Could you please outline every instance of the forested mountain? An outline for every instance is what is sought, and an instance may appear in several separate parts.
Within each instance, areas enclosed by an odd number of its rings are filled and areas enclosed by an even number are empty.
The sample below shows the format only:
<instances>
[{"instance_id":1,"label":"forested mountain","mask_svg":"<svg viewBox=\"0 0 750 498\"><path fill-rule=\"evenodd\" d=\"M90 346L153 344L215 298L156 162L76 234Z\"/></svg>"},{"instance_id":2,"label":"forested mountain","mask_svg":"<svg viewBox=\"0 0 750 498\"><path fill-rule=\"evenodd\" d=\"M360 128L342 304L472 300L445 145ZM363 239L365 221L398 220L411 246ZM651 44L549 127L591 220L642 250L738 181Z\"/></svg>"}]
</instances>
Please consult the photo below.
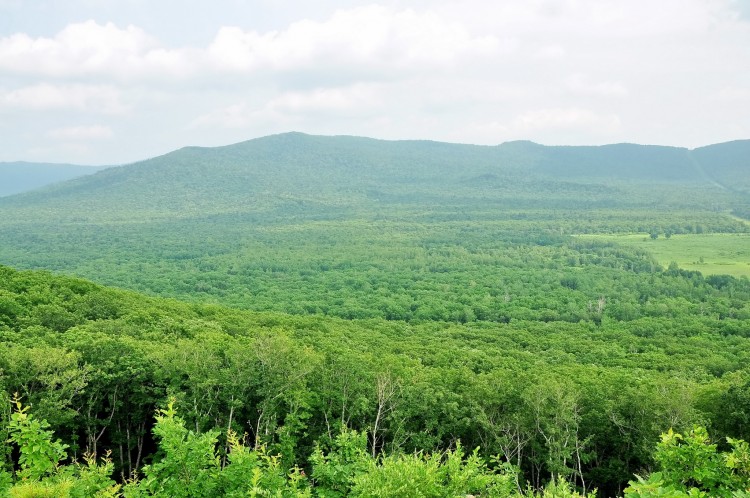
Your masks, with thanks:
<instances>
[{"instance_id":1,"label":"forested mountain","mask_svg":"<svg viewBox=\"0 0 750 498\"><path fill-rule=\"evenodd\" d=\"M20 396L2 434L7 469L15 471L15 487L42 486L52 496L87 496L74 485L120 493L110 478L144 477L121 488L127 496L433 496L534 496L546 486L561 486L554 498L599 488L599 496L619 496L634 476L663 468L631 486L631 496L738 496L750 481L750 465L726 468L725 461L750 462L747 447L726 437L749 439L748 413L750 302L748 247L746 141L693 150L624 144L599 147L547 147L523 141L491 147L416 141L393 142L353 137L316 137L292 132L217 148L189 147L143 162L108 169L36 191L0 198L0 281L0 397ZM723 244L718 252L739 269L738 276L687 270L672 261L658 261L648 249L649 241L688 243L709 236ZM691 450L707 456L698 474L669 474L670 466ZM112 450L110 464L54 466L106 451ZM638 238L643 250L612 241L621 234ZM41 420L46 419L62 442L57 447ZM700 426L708 427L720 446L712 447ZM9 474L0 471L0 492L10 485ZM694 254L695 266L703 270L703 254ZM68 277L22 269L43 268Z\"/></svg>"},{"instance_id":2,"label":"forested mountain","mask_svg":"<svg viewBox=\"0 0 750 498\"><path fill-rule=\"evenodd\" d=\"M750 193L750 175L747 174L750 167L750 140L740 140L700 148L692 151L692 156L710 178L729 189L744 191L746 193Z\"/></svg>"},{"instance_id":3,"label":"forested mountain","mask_svg":"<svg viewBox=\"0 0 750 498\"><path fill-rule=\"evenodd\" d=\"M215 148L188 147L153 159L125 166L110 168L95 175L6 201L3 206L43 206L47 203L66 207L60 211L77 217L82 211L97 216L117 210L130 214L132 210L174 215L182 211L208 213L264 209L290 202L326 202L349 206L365 202L386 202L390 199L430 202L449 192L459 196L478 197L485 188L502 192L504 198L525 198L529 192L540 194L562 190L590 197L598 193L609 198L626 197L630 192L610 189L612 184L633 183L647 185L658 183L715 186L713 182L740 188L746 183L750 140L707 147L693 151L678 148L624 144L595 147L547 147L528 142L513 142L491 147L420 141L386 141L354 137L322 137L288 133ZM611 186L596 190L590 184Z\"/></svg>"},{"instance_id":4,"label":"forested mountain","mask_svg":"<svg viewBox=\"0 0 750 498\"><path fill-rule=\"evenodd\" d=\"M528 142L513 142L493 147L414 141L393 142L353 137L319 137L290 132L214 149L191 147L135 164L112 168L42 190L0 199L0 263L70 272L108 284L193 300L212 300L250 309L357 316L444 318L459 314L503 320L503 292L495 289L498 281L513 282L516 268L549 265L545 258L559 258L561 266L579 267L590 258L565 239L569 234L627 232L663 233L746 233L749 227L726 213L742 208L747 198L710 180L707 171L722 181L742 185L740 163L720 161L700 169L690 150L618 144L601 147L546 147ZM530 251L521 263L513 262L520 243L559 246L556 255L533 257ZM544 307L556 310L552 316L578 316L549 301ZM700 161L710 161L715 154L712 147L701 150ZM413 275L426 272L426 282L416 282ZM455 285L477 298L458 295ZM732 151L748 144L744 142L732 145ZM531 296L544 291L532 286ZM601 291L590 289L589 300ZM495 270L488 273L487 260ZM385 295L372 291L389 289Z\"/></svg>"},{"instance_id":5,"label":"forested mountain","mask_svg":"<svg viewBox=\"0 0 750 498\"><path fill-rule=\"evenodd\" d=\"M0 197L28 191L81 176L92 174L99 170L103 167L94 167L63 164L36 163L24 162L2 162L0 166Z\"/></svg>"}]
</instances>

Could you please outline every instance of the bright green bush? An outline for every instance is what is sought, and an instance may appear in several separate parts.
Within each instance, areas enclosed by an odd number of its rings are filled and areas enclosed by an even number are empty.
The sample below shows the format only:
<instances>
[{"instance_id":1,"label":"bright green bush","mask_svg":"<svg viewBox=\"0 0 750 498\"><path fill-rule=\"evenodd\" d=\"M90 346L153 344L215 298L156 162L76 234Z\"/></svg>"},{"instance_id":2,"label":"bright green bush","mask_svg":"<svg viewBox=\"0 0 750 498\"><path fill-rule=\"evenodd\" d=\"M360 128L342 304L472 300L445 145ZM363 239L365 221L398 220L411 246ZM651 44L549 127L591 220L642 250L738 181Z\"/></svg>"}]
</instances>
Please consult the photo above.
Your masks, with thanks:
<instances>
[{"instance_id":1,"label":"bright green bush","mask_svg":"<svg viewBox=\"0 0 750 498\"><path fill-rule=\"evenodd\" d=\"M540 493L533 493L531 492L528 494L534 498L584 498L596 496L596 491L589 495L579 493L572 487L570 483L566 481L562 478L558 478L557 480L550 481Z\"/></svg>"},{"instance_id":2,"label":"bright green bush","mask_svg":"<svg viewBox=\"0 0 750 498\"><path fill-rule=\"evenodd\" d=\"M347 496L350 492L355 478L369 470L372 458L367 451L367 433L344 429L331 444L331 450L325 455L319 446L316 447L310 459L313 468L312 477L316 487L315 490L316 496L327 498L339 498Z\"/></svg>"},{"instance_id":3,"label":"bright green bush","mask_svg":"<svg viewBox=\"0 0 750 498\"><path fill-rule=\"evenodd\" d=\"M9 424L9 441L16 444L20 453L18 462L20 467L18 477L22 479L38 480L55 472L61 460L65 458L67 445L63 444L59 439L53 441L53 432L48 430L49 424L43 420L37 420L28 412L29 408L22 405L20 398L16 395L13 400L16 410L11 416Z\"/></svg>"},{"instance_id":4,"label":"bright green bush","mask_svg":"<svg viewBox=\"0 0 750 498\"><path fill-rule=\"evenodd\" d=\"M394 455L382 457L379 461L371 460L369 470L355 477L351 495L355 497L370 498L402 497L447 498L470 495L477 495L497 497L510 497L516 494L516 479L515 470L507 466L496 472L490 471L475 451L465 459L460 443L455 450L446 452L444 456L439 454Z\"/></svg>"},{"instance_id":5,"label":"bright green bush","mask_svg":"<svg viewBox=\"0 0 750 498\"><path fill-rule=\"evenodd\" d=\"M153 430L154 434L159 440L159 453L153 464L143 467L144 479L128 490L128 496L150 496L164 498L207 498L216 496L220 464L216 449L218 431L210 431L199 435L186 429L184 421L177 415L174 406L174 401L170 401L166 409L160 411L156 418L156 424Z\"/></svg>"},{"instance_id":6,"label":"bright green bush","mask_svg":"<svg viewBox=\"0 0 750 498\"><path fill-rule=\"evenodd\" d=\"M112 480L113 463L107 458L100 465L92 455L85 455L85 464L75 463L61 467L60 462L66 458L66 445L57 440L53 440L53 432L48 430L49 424L44 420L37 420L29 411L30 406L23 406L17 394L12 401L16 408L12 414L8 425L9 441L17 445L19 453L19 468L16 474L17 482L13 486L10 474L3 472L0 476L0 492L6 491L11 498L88 498L92 497L105 498L113 498L119 496L119 485Z\"/></svg>"},{"instance_id":7,"label":"bright green bush","mask_svg":"<svg viewBox=\"0 0 750 498\"><path fill-rule=\"evenodd\" d=\"M219 477L221 496L228 498L277 496L285 498L304 498L312 496L310 486L302 470L296 467L292 469L287 473L281 465L281 458L277 455L269 455L265 446L261 445L252 449L245 444L231 431L227 436L229 449L228 464L223 468Z\"/></svg>"},{"instance_id":8,"label":"bright green bush","mask_svg":"<svg viewBox=\"0 0 750 498\"><path fill-rule=\"evenodd\" d=\"M738 498L747 495L750 490L750 449L745 441L727 438L732 448L729 452L718 452L716 445L711 443L706 428L696 427L684 436L671 430L662 436L661 442L657 444L655 459L659 466L659 471L653 473L647 478L638 477L625 491L626 498L648 498L667 497L671 498L696 497L707 497Z\"/></svg>"}]
</instances>

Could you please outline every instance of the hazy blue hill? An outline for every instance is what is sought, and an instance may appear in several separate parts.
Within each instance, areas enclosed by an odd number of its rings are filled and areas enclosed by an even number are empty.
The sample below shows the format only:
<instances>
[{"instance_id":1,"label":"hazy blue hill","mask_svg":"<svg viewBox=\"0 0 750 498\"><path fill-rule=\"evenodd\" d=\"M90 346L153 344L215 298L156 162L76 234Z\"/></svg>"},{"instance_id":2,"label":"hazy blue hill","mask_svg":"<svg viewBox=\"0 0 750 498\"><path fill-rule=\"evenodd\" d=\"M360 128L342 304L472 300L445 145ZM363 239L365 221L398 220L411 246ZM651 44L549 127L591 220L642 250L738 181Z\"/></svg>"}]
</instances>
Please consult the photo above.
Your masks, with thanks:
<instances>
[{"instance_id":1,"label":"hazy blue hill","mask_svg":"<svg viewBox=\"0 0 750 498\"><path fill-rule=\"evenodd\" d=\"M6 201L6 206L33 209L44 204L54 203L58 212L77 217L117 216L113 211L132 213L139 212L148 217L192 216L197 213L219 213L271 209L292 204L307 203L333 205L352 205L383 197L376 193L401 196L408 195L412 200L451 188L462 180L488 174L520 177L519 171L531 166L525 155L511 148L463 145L423 141L392 142L356 137L315 137L294 132L257 139L228 146L212 148L187 147L159 157L125 166L116 167L39 192L32 192Z\"/></svg>"},{"instance_id":2,"label":"hazy blue hill","mask_svg":"<svg viewBox=\"0 0 750 498\"><path fill-rule=\"evenodd\" d=\"M704 180L690 159L688 150L682 148L628 144L615 144L602 146L566 146L544 147L543 156L539 161L536 170L554 177L585 179L608 179L641 182L665 182L700 183Z\"/></svg>"},{"instance_id":3,"label":"hazy blue hill","mask_svg":"<svg viewBox=\"0 0 750 498\"><path fill-rule=\"evenodd\" d=\"M238 175L246 174L265 183L282 183L302 189L321 186L384 183L398 183L420 181L448 182L479 172L514 170L524 166L524 159L505 152L502 148L423 141L387 141L348 136L328 137L311 136L298 133L287 133L211 149L188 148L183 150L205 166L221 167L223 171Z\"/></svg>"},{"instance_id":4,"label":"hazy blue hill","mask_svg":"<svg viewBox=\"0 0 750 498\"><path fill-rule=\"evenodd\" d=\"M715 181L727 188L746 192L750 192L750 140L738 140L699 148L692 151L693 156L705 173Z\"/></svg>"},{"instance_id":5,"label":"hazy blue hill","mask_svg":"<svg viewBox=\"0 0 750 498\"><path fill-rule=\"evenodd\" d=\"M31 217L39 209L73 220L191 217L197 215L244 212L264 213L296 206L307 209L323 206L370 208L387 202L413 203L458 202L480 202L488 198L520 206L525 202L574 202L594 203L630 198L630 193L611 190L625 184L644 185L665 182L712 186L687 149L621 144L596 147L548 147L526 141L510 142L493 147L422 141L389 141L347 136L326 137L287 133L216 148L187 147L156 158L106 170L38 191L3 200L0 205L20 209L19 216ZM742 164L729 159L742 157L742 152L729 144L699 150L700 164L711 161L705 152L726 159L716 175L719 183L734 183L732 177L744 178Z\"/></svg>"},{"instance_id":6,"label":"hazy blue hill","mask_svg":"<svg viewBox=\"0 0 750 498\"><path fill-rule=\"evenodd\" d=\"M0 167L0 196L5 196L35 189L51 184L94 173L103 168L66 164L37 163L25 162L1 162Z\"/></svg>"}]
</instances>

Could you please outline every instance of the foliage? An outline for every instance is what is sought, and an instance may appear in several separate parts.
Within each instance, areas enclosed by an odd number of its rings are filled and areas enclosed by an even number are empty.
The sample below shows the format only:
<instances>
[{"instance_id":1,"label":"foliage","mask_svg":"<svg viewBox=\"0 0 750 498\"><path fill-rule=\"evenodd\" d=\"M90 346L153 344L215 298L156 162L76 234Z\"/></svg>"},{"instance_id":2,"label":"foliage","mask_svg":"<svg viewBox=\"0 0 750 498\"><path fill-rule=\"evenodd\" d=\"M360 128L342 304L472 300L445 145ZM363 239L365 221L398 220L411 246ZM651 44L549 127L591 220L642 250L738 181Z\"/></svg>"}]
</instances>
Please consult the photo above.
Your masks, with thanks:
<instances>
[{"instance_id":1,"label":"foliage","mask_svg":"<svg viewBox=\"0 0 750 498\"><path fill-rule=\"evenodd\" d=\"M144 496L184 498L215 495L216 479L220 470L219 459L215 448L217 441L218 431L210 431L203 434L196 434L186 429L184 421L177 416L174 407L174 402L170 401L166 409L159 412L153 434L159 439L159 448L162 453L153 464L145 466L143 470L144 478L137 488L145 492Z\"/></svg>"},{"instance_id":2,"label":"foliage","mask_svg":"<svg viewBox=\"0 0 750 498\"><path fill-rule=\"evenodd\" d=\"M105 498L119 496L119 486L110 478L114 468L111 460L107 459L100 465L92 455L85 455L85 465L74 463L61 467L61 463L66 457L67 445L52 439L53 435L48 429L49 425L45 420L37 420L29 411L30 406L23 406L17 394L13 401L16 410L11 416L8 426L10 436L9 441L17 445L19 453L18 463L19 469L16 474L17 481L14 485L7 474L0 483L0 490L7 489L9 496L13 498L31 497L78 498L98 497Z\"/></svg>"},{"instance_id":3,"label":"foliage","mask_svg":"<svg viewBox=\"0 0 750 498\"><path fill-rule=\"evenodd\" d=\"M638 308L638 297L625 290L643 286L644 273L654 273L659 265L648 255L611 244L582 244L570 234L655 233L717 235L723 237L750 231L749 226L725 213L744 197L705 181L706 176L734 163L704 164L705 174L698 174L689 151L623 145L601 148L547 148L531 144L509 144L492 148L430 143L392 143L347 137L312 137L293 133L217 149L188 148L138 164L109 169L45 191L0 200L0 262L20 267L49 269L79 275L110 285L197 302L214 302L246 309L356 319L380 318L409 321L504 322L524 319L574 322L600 319L586 306L606 293L608 301ZM82 298L36 310L44 326L59 331L75 326L83 316L104 318L114 310ZM582 276L575 289L557 285ZM742 261L741 248L734 248L730 261ZM707 161L714 157L710 147L700 153ZM681 244L678 236L651 242L673 242ZM602 283L623 283L609 290ZM656 302L665 296L648 296Z\"/></svg>"},{"instance_id":4,"label":"foliage","mask_svg":"<svg viewBox=\"0 0 750 498\"><path fill-rule=\"evenodd\" d=\"M540 493L528 493L535 498L585 498L588 496L593 496L597 495L595 490L592 495L580 494L566 481L562 478L558 478L558 479L550 481Z\"/></svg>"},{"instance_id":5,"label":"foliage","mask_svg":"<svg viewBox=\"0 0 750 498\"><path fill-rule=\"evenodd\" d=\"M625 497L644 498L665 496L676 497L738 497L750 491L750 450L746 442L729 438L728 442L732 448L727 452L717 452L717 446L710 443L706 428L696 427L685 436L671 430L662 436L661 442L657 446L655 458L661 470L652 474L646 479L639 477L625 491Z\"/></svg>"},{"instance_id":6,"label":"foliage","mask_svg":"<svg viewBox=\"0 0 750 498\"><path fill-rule=\"evenodd\" d=\"M0 262L90 277L98 282L0 266L0 415L17 426L0 426L3 447L0 486L28 494L233 495L341 496L399 485L416 493L514 492L568 496L598 488L600 496L618 496L636 471L666 466L641 484L685 493L684 478L697 492L710 493L743 473L740 446L733 447L736 468L728 472L712 452L695 442L694 462L710 471L697 477L652 444L669 427L683 434L695 425L709 426L720 441L750 438L748 383L750 376L750 280L721 274L724 261L742 269L748 223L728 213L748 205L742 190L745 141L692 151L627 145L591 148L547 148L522 141L489 148L420 142L387 143L349 137L324 138L291 133L218 149L187 148L143 163L108 170L39 192L0 199ZM7 393L18 392L28 407L12 415ZM672 445L687 459L688 437ZM147 296L99 284L146 292Z\"/></svg>"},{"instance_id":7,"label":"foliage","mask_svg":"<svg viewBox=\"0 0 750 498\"><path fill-rule=\"evenodd\" d=\"M313 468L311 476L316 487L315 491L317 496L328 498L341 498L349 495L355 478L367 472L370 467L371 458L367 451L367 434L342 428L340 433L330 445L330 451L325 455L318 444L309 460Z\"/></svg>"},{"instance_id":8,"label":"foliage","mask_svg":"<svg viewBox=\"0 0 750 498\"><path fill-rule=\"evenodd\" d=\"M74 463L50 468L49 459L63 460L65 448L52 440L45 421L38 422L16 398L16 410L9 424L12 441L18 445L22 457L16 483L5 477L1 483L10 497L102 498L175 497L238 497L242 496L299 498L324 497L439 497L474 496L548 498L583 498L597 494L580 493L562 476L551 480L539 491L529 488L525 494L520 491L517 468L494 456L494 468L490 468L476 450L467 456L460 443L444 453L389 454L374 458L367 453L365 434L344 430L335 438L328 453L316 448L310 460L313 466L312 482L297 465L285 471L279 456L270 455L262 444L251 448L231 431L227 434L227 460L221 464L216 431L196 434L186 429L184 420L177 416L173 400L157 414L154 433L159 439L159 451L153 463L144 467L144 479L130 482L123 487L112 480L113 464L107 457L101 464L89 454L84 465ZM660 468L646 479L639 477L625 490L625 497L723 497L743 498L750 492L750 446L742 440L728 439L732 450L721 453L709 440L705 428L697 427L684 436L671 430L662 435L654 457Z\"/></svg>"},{"instance_id":9,"label":"foliage","mask_svg":"<svg viewBox=\"0 0 750 498\"><path fill-rule=\"evenodd\" d=\"M48 430L49 424L43 420L38 420L28 414L29 406L23 407L17 394L13 399L16 409L12 415L8 424L10 436L9 440L17 445L19 452L18 463L20 467L18 474L21 479L38 480L55 472L61 460L65 458L65 449L68 447L59 440L53 440L53 432Z\"/></svg>"},{"instance_id":10,"label":"foliage","mask_svg":"<svg viewBox=\"0 0 750 498\"><path fill-rule=\"evenodd\" d=\"M372 460L368 469L354 477L351 496L372 498L377 497L451 497L477 494L500 497L513 496L516 490L515 470L509 466L503 466L498 473L490 472L479 457L477 451L465 458L463 450L459 443L455 449L447 451L444 456L438 454L428 455L417 454L413 455L396 454L383 457L378 461Z\"/></svg>"},{"instance_id":11,"label":"foliage","mask_svg":"<svg viewBox=\"0 0 750 498\"><path fill-rule=\"evenodd\" d=\"M176 415L174 401L170 401L166 409L159 411L153 433L159 438L159 452L154 463L143 467L144 477L125 486L122 494L128 498L152 496L157 497L182 497L186 498L211 497L252 497L275 496L293 498L303 498L312 496L303 472L296 467L287 473L281 465L279 456L270 456L262 445L251 451L231 432L227 435L228 451L227 460L222 467L217 450L217 431L196 434L186 428L184 420Z\"/></svg>"},{"instance_id":12,"label":"foliage","mask_svg":"<svg viewBox=\"0 0 750 498\"><path fill-rule=\"evenodd\" d=\"M701 234L687 234L677 235L662 239L650 240L643 234L601 234L584 236L588 240L606 241L619 244L649 252L661 265L666 267L672 262L676 262L682 270L698 271L707 276L711 275L714 279L732 281L725 276L730 275L734 277L750 277L750 266L748 262L750 258L750 239L747 234L731 234L723 233Z\"/></svg>"}]
</instances>

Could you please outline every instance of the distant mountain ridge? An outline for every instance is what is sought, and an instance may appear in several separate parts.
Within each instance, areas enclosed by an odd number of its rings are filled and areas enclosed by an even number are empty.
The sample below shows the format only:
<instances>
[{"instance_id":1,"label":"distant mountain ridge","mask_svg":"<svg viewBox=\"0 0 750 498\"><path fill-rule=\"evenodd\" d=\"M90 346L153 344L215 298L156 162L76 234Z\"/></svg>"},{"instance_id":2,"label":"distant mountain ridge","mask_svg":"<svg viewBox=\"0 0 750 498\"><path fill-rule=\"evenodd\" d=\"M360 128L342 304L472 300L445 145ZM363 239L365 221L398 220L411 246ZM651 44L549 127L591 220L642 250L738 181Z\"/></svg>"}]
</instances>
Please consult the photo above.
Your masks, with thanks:
<instances>
[{"instance_id":1,"label":"distant mountain ridge","mask_svg":"<svg viewBox=\"0 0 750 498\"><path fill-rule=\"evenodd\" d=\"M123 166L113 167L40 190L1 199L0 206L29 207L52 203L58 209L84 216L117 210L180 213L219 213L271 208L281 202L350 204L353 199L381 200L389 196L399 198L429 196L436 191L455 190L455 195L474 196L483 188L520 190L525 197L545 196L545 189L568 188L588 189L587 185L615 186L622 184L678 184L721 188L743 193L750 191L750 140L735 141L691 150L685 148L623 144L596 146L547 146L525 141L509 142L494 146L467 145L427 141L391 141L349 136L316 136L293 132L259 138L221 147L186 147L158 157Z\"/></svg>"},{"instance_id":2,"label":"distant mountain ridge","mask_svg":"<svg viewBox=\"0 0 750 498\"><path fill-rule=\"evenodd\" d=\"M97 172L104 168L69 164L39 163L19 161L15 162L0 162L0 197L19 193L39 188L48 185Z\"/></svg>"},{"instance_id":3,"label":"distant mountain ridge","mask_svg":"<svg viewBox=\"0 0 750 498\"><path fill-rule=\"evenodd\" d=\"M750 192L750 140L738 140L699 148L691 151L691 155L703 171L712 179L727 189L746 192Z\"/></svg>"}]
</instances>

